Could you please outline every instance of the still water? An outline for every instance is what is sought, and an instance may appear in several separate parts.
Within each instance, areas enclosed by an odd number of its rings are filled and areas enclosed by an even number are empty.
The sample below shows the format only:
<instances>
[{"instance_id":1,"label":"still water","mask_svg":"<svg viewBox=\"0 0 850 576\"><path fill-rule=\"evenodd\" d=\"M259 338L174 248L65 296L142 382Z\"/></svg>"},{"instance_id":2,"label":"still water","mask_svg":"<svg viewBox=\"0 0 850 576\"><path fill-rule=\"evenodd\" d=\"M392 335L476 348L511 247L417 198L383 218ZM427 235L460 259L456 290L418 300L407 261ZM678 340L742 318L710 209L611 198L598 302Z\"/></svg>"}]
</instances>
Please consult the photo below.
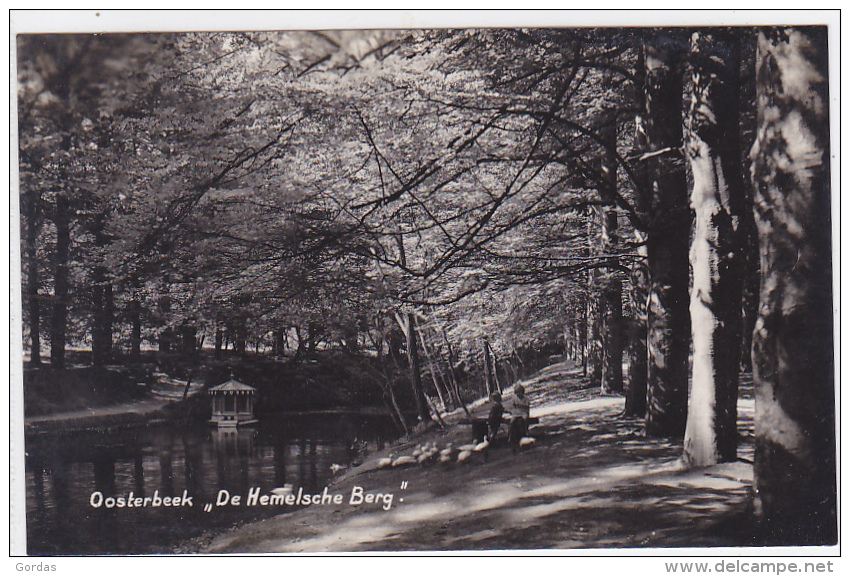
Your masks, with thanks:
<instances>
[{"instance_id":1,"label":"still water","mask_svg":"<svg viewBox=\"0 0 850 576\"><path fill-rule=\"evenodd\" d=\"M203 510L205 503L215 503L219 490L246 497L250 488L261 487L263 495L288 483L309 493L319 493L334 477L332 465L346 466L384 447L396 434L390 418L344 414L272 416L251 428L223 431L207 425L188 427L165 424L142 428L28 437L26 443L27 550L32 555L127 554L169 553L179 551L188 540L210 531L223 531L240 523L286 512L292 507L214 507L210 513ZM192 507L94 508L91 504L92 493L99 492L105 497L149 497L182 496L185 491L192 499Z\"/></svg>"}]
</instances>

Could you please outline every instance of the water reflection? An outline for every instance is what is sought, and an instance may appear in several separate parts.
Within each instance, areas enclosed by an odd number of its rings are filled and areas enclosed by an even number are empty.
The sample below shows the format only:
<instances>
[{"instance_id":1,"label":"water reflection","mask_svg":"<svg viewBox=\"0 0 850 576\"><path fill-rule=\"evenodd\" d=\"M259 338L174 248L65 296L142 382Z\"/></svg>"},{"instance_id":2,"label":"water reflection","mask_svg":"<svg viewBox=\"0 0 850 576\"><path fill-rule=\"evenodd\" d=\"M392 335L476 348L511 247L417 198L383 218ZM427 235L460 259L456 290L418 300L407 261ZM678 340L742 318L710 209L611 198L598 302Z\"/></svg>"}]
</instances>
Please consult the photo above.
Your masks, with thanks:
<instances>
[{"instance_id":1,"label":"water reflection","mask_svg":"<svg viewBox=\"0 0 850 576\"><path fill-rule=\"evenodd\" d=\"M26 438L27 468L26 476L28 553L33 555L162 553L174 551L181 543L204 532L287 511L283 508L222 507L204 513L203 503L214 502L219 490L246 495L251 487L259 486L265 492L288 483L309 491L319 491L332 479L331 464L348 465L383 447L395 432L388 418L342 415L284 417L252 428L218 430L204 425L187 428L163 425L140 429L91 432ZM193 507L91 507L91 493L100 492L104 498L134 498L180 496L185 490L193 499Z\"/></svg>"}]
</instances>

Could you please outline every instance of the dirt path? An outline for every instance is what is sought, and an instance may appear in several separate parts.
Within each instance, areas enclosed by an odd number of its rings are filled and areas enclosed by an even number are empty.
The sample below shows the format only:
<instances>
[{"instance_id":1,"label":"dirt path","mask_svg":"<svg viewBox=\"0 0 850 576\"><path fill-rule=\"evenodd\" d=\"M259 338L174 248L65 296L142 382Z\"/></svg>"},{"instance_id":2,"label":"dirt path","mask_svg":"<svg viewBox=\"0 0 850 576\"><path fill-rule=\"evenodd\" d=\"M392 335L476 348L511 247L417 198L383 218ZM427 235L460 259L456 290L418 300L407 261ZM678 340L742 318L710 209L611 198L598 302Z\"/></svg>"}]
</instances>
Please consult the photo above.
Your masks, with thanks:
<instances>
[{"instance_id":1,"label":"dirt path","mask_svg":"<svg viewBox=\"0 0 850 576\"><path fill-rule=\"evenodd\" d=\"M123 414L149 414L158 410L172 401L169 399L151 398L118 404L76 410L45 415L29 417L24 418L27 425L48 422L53 422L63 420L74 420L83 418L113 416Z\"/></svg>"},{"instance_id":2,"label":"dirt path","mask_svg":"<svg viewBox=\"0 0 850 576\"><path fill-rule=\"evenodd\" d=\"M538 549L615 547L738 546L749 544L742 529L729 530L745 511L752 486L751 446L752 400L741 400L739 413L745 434L739 462L693 471L680 466L681 444L641 436L641 422L621 419L622 397L600 397L595 390L581 389L581 378L563 364L542 371L527 387L532 401L532 415L540 418L537 444L514 455L508 446L491 446L486 460L477 452L470 463L378 469L374 458L340 478L327 492L342 495L344 503L313 506L242 527L204 543L197 542L188 549L236 553L356 551ZM465 443L470 432L462 426L451 426L445 433L433 432L392 450L395 456L411 453L417 442ZM350 499L357 486L367 493L393 494L391 503L350 505Z\"/></svg>"}]
</instances>

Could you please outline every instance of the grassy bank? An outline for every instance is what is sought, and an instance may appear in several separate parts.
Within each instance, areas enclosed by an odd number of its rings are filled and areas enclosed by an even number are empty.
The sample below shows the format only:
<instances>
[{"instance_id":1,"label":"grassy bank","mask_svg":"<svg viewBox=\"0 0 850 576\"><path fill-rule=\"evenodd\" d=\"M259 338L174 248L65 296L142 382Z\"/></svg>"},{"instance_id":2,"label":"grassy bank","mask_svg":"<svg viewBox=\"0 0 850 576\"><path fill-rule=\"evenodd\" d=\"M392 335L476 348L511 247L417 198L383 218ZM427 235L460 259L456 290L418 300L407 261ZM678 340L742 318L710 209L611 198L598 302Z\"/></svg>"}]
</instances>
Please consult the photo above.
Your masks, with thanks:
<instances>
[{"instance_id":1,"label":"grassy bank","mask_svg":"<svg viewBox=\"0 0 850 576\"><path fill-rule=\"evenodd\" d=\"M203 351L191 356L148 352L135 361L120 357L105 366L91 366L90 356L84 352L73 353L65 370L54 370L48 363L37 367L25 362L23 373L25 414L29 418L136 402L150 398L158 380L169 379L212 387L232 377L257 389L256 412L260 415L267 413L369 408L383 411L387 409L387 402L374 376L373 359L328 350L318 352L314 358L297 362L275 359L262 354L228 355L216 360L211 352ZM396 396L403 409L413 410L414 404L403 374L397 374Z\"/></svg>"}]
</instances>

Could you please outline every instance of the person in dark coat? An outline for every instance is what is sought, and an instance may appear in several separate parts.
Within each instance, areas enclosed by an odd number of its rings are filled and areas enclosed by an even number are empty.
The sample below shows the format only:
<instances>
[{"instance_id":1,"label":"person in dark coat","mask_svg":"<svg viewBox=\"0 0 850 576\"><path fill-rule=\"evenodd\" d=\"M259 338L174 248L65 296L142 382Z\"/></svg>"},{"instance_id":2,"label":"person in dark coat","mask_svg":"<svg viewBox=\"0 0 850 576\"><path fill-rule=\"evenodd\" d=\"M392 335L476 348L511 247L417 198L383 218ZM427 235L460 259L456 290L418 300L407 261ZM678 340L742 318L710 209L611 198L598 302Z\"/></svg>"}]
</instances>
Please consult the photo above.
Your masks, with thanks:
<instances>
[{"instance_id":1,"label":"person in dark coat","mask_svg":"<svg viewBox=\"0 0 850 576\"><path fill-rule=\"evenodd\" d=\"M504 412L504 408L502 404L502 398L500 392L493 392L490 396L490 401L491 405L487 421L488 423L488 432L489 430L488 440L492 441L492 440L496 435L501 425Z\"/></svg>"}]
</instances>

